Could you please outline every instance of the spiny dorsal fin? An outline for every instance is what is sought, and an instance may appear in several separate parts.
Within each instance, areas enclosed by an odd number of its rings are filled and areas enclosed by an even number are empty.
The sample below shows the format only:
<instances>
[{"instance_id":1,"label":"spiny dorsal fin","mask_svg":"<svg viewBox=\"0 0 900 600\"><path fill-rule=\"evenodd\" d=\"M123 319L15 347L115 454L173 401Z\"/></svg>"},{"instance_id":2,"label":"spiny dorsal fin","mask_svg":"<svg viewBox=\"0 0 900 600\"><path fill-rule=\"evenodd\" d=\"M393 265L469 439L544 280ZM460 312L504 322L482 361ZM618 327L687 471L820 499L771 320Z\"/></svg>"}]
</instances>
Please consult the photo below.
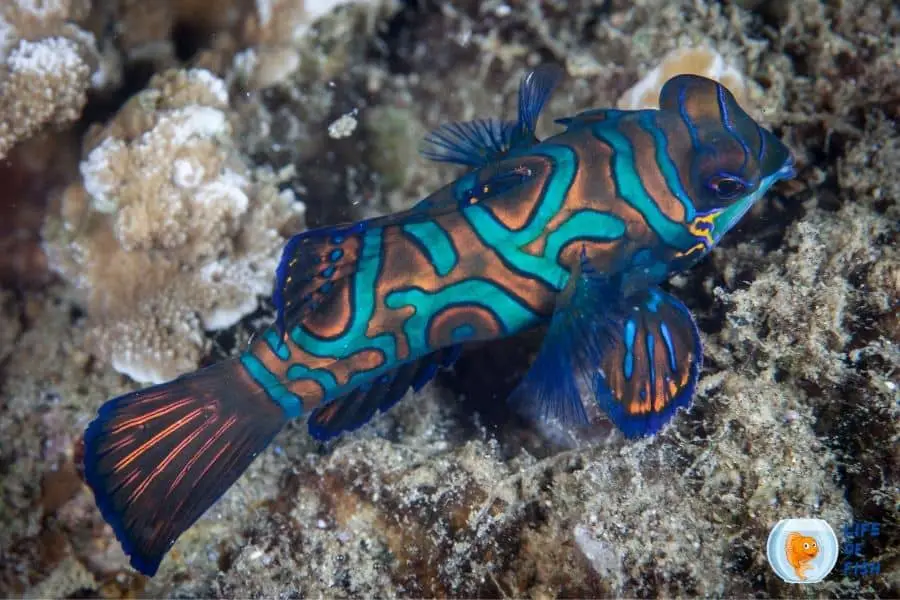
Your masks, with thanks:
<instances>
[{"instance_id":1,"label":"spiny dorsal fin","mask_svg":"<svg viewBox=\"0 0 900 600\"><path fill-rule=\"evenodd\" d=\"M563 74L562 69L555 65L542 65L524 75L520 85L518 95L518 120L506 121L495 118L478 119L465 122L453 122L442 125L424 137L420 152L427 158L434 161L460 164L478 168L500 159L513 149L529 146L536 143L535 130L538 118Z\"/></svg>"},{"instance_id":2,"label":"spiny dorsal fin","mask_svg":"<svg viewBox=\"0 0 900 600\"><path fill-rule=\"evenodd\" d=\"M501 157L509 150L516 125L513 121L504 121L492 118L462 122L451 122L442 125L428 134L424 139L420 149L420 154L433 161L460 164L478 168Z\"/></svg>"}]
</instances>

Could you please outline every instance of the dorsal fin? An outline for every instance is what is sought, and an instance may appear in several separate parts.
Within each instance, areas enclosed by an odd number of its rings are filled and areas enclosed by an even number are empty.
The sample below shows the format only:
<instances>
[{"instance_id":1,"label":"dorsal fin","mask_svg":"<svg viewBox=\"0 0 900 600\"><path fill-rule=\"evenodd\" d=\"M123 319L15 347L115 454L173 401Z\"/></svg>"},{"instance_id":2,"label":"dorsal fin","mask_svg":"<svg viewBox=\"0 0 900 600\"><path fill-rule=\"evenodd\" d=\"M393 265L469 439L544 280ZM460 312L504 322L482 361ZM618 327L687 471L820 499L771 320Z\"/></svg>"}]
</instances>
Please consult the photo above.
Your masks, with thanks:
<instances>
[{"instance_id":1,"label":"dorsal fin","mask_svg":"<svg viewBox=\"0 0 900 600\"><path fill-rule=\"evenodd\" d=\"M493 118L462 122L452 122L441 125L425 137L420 148L420 153L430 160L437 162L445 162L466 165L472 167L481 167L501 157L509 150L516 125L514 121L503 121Z\"/></svg>"},{"instance_id":2,"label":"dorsal fin","mask_svg":"<svg viewBox=\"0 0 900 600\"><path fill-rule=\"evenodd\" d=\"M555 65L540 65L526 74L521 81L518 94L518 117L516 121L505 121L495 118L478 119L465 122L453 122L442 125L430 133L424 138L420 151L425 157L433 161L454 163L479 168L500 159L514 148L526 147L536 143L535 130L538 118L545 105L562 76L562 69Z\"/></svg>"},{"instance_id":3,"label":"dorsal fin","mask_svg":"<svg viewBox=\"0 0 900 600\"><path fill-rule=\"evenodd\" d=\"M552 64L546 64L538 67L526 74L520 85L518 99L518 120L517 124L523 137L534 138L538 119L542 111L562 77L563 71L559 66Z\"/></svg>"}]
</instances>

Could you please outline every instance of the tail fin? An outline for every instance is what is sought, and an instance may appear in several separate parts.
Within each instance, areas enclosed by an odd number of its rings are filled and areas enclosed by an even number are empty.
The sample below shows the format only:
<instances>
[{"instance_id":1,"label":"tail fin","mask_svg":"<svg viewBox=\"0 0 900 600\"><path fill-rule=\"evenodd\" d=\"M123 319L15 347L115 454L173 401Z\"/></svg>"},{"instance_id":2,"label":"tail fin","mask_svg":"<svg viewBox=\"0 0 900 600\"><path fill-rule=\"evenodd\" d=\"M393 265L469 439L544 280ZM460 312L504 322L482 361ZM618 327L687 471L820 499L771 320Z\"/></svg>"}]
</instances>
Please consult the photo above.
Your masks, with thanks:
<instances>
[{"instance_id":1,"label":"tail fin","mask_svg":"<svg viewBox=\"0 0 900 600\"><path fill-rule=\"evenodd\" d=\"M227 360L169 382L117 397L105 403L84 434L84 474L104 518L112 527L135 569L149 576L154 575L163 557L179 536L188 528L231 486L286 422L285 414L248 375L238 360Z\"/></svg>"}]
</instances>

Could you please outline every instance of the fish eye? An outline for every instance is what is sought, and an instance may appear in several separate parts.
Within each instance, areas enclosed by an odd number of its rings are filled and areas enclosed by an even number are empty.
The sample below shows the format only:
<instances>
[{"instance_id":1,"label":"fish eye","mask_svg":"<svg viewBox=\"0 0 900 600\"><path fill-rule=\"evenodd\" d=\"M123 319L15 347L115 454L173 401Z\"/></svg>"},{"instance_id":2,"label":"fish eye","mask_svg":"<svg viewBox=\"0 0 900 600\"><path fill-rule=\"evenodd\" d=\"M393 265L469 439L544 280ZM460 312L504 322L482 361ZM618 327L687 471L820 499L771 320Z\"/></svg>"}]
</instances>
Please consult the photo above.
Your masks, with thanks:
<instances>
[{"instance_id":1,"label":"fish eye","mask_svg":"<svg viewBox=\"0 0 900 600\"><path fill-rule=\"evenodd\" d=\"M806 550L810 549L810 544L808 543L804 543L803 548Z\"/></svg>"},{"instance_id":2,"label":"fish eye","mask_svg":"<svg viewBox=\"0 0 900 600\"><path fill-rule=\"evenodd\" d=\"M741 194L747 189L747 185L737 177L726 175L717 175L710 178L707 184L709 188L713 191L720 200L733 200Z\"/></svg>"}]
</instances>

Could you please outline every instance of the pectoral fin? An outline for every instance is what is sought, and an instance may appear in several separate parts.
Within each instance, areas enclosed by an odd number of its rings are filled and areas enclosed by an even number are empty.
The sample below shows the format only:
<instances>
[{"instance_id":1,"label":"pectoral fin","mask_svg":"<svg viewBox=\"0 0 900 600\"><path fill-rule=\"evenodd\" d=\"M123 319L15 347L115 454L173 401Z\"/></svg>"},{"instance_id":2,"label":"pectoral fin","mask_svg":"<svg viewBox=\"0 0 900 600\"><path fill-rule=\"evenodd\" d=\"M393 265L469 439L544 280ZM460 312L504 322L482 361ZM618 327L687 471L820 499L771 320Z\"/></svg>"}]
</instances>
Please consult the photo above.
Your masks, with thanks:
<instances>
[{"instance_id":1,"label":"pectoral fin","mask_svg":"<svg viewBox=\"0 0 900 600\"><path fill-rule=\"evenodd\" d=\"M628 437L655 434L671 419L677 409L689 405L700 370L702 353L698 331L687 309L676 299L658 288L643 291L628 298L617 298L617 289L604 277L587 268L573 275L556 308L545 340L533 365L510 399L511 403L527 416L541 419L554 418L566 424L583 425L588 421L579 386L580 382L613 422Z\"/></svg>"},{"instance_id":2,"label":"pectoral fin","mask_svg":"<svg viewBox=\"0 0 900 600\"><path fill-rule=\"evenodd\" d=\"M580 380L588 378L599 361L602 348L600 319L604 316L598 299L606 285L603 279L574 274L561 295L554 312L544 341L531 367L509 398L510 404L523 415L536 420L555 419L564 424L585 425L588 421L578 384Z\"/></svg>"},{"instance_id":3,"label":"pectoral fin","mask_svg":"<svg viewBox=\"0 0 900 600\"><path fill-rule=\"evenodd\" d=\"M652 288L632 296L625 301L621 316L611 321L607 329L609 343L602 354L599 370L594 375L592 385L598 404L627 437L655 434L673 417L678 408L686 408L690 405L702 363L702 347L698 330L688 310L680 301L658 288Z\"/></svg>"}]
</instances>

